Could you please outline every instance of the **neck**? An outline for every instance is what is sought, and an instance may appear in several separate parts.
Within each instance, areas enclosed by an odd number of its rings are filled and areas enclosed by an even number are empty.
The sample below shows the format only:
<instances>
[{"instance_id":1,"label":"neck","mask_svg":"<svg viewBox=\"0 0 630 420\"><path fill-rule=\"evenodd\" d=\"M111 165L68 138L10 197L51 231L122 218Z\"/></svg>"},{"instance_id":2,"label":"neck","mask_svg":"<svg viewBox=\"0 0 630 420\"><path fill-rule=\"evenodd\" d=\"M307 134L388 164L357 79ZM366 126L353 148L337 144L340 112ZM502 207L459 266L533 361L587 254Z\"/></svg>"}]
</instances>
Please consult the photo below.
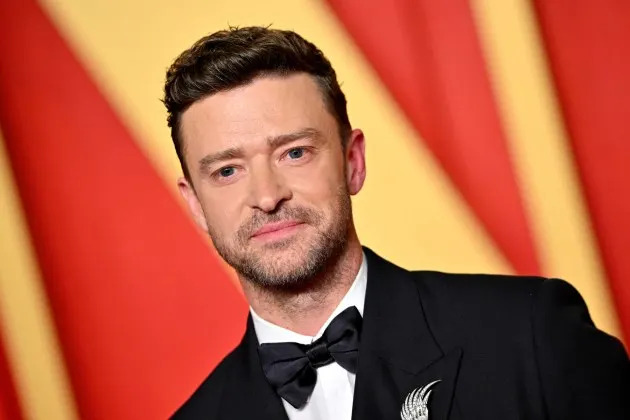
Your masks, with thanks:
<instances>
[{"instance_id":1,"label":"neck","mask_svg":"<svg viewBox=\"0 0 630 420\"><path fill-rule=\"evenodd\" d=\"M246 280L241 279L243 290L250 304L256 313L269 322L303 335L314 336L329 317L348 291L356 277L362 261L362 250L355 232L349 240L341 255L316 277L307 288L296 291L276 290L271 290L259 287Z\"/></svg>"}]
</instances>

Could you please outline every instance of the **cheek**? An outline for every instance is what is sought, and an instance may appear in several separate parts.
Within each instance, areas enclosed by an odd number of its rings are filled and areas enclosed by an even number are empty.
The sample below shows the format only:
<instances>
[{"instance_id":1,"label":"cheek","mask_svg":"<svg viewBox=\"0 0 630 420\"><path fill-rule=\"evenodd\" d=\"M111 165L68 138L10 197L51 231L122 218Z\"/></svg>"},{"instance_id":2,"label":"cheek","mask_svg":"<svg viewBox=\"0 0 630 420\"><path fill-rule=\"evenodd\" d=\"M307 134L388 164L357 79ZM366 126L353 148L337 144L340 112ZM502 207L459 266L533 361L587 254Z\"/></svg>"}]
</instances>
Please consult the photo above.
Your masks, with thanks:
<instances>
[{"instance_id":1,"label":"cheek","mask_svg":"<svg viewBox=\"0 0 630 420\"><path fill-rule=\"evenodd\" d=\"M335 211L339 198L339 194L346 190L345 185L345 179L343 175L334 175L329 172L328 174L322 174L312 175L308 177L293 177L290 182L290 187L293 193L293 197L299 204L303 203L308 206L327 213Z\"/></svg>"},{"instance_id":2,"label":"cheek","mask_svg":"<svg viewBox=\"0 0 630 420\"><path fill-rule=\"evenodd\" d=\"M303 167L291 168L287 174L286 179L290 186L296 191L323 198L342 189L345 189L346 181L344 160L341 150L326 150L322 155L317 157L315 161L308 165Z\"/></svg>"},{"instance_id":3,"label":"cheek","mask_svg":"<svg viewBox=\"0 0 630 420\"><path fill-rule=\"evenodd\" d=\"M236 205L237 201L227 192L219 195L211 194L205 195L202 204L209 229L219 234L229 234L237 230L239 226L239 222L240 212L238 206Z\"/></svg>"},{"instance_id":4,"label":"cheek","mask_svg":"<svg viewBox=\"0 0 630 420\"><path fill-rule=\"evenodd\" d=\"M323 210L331 206L334 201L336 201L340 191L346 191L346 181L343 160L331 155L324 156L317 162L313 165L300 171L296 171L287 178L295 195L300 196L307 200L317 207Z\"/></svg>"}]
</instances>

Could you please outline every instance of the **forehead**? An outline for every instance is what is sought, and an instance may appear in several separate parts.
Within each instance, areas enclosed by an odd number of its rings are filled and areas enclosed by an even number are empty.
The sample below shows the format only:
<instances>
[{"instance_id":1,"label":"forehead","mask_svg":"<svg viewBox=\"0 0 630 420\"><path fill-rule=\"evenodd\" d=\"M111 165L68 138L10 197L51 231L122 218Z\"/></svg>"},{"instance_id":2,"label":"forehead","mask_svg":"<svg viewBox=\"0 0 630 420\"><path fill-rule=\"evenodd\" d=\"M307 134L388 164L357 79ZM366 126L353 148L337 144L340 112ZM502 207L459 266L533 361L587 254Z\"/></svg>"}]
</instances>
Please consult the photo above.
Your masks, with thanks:
<instances>
[{"instance_id":1,"label":"forehead","mask_svg":"<svg viewBox=\"0 0 630 420\"><path fill-rule=\"evenodd\" d=\"M249 84L209 96L191 105L183 114L181 120L181 131L187 155L193 156L229 147L247 147L248 143L262 142L266 139L309 127L314 128L326 135L336 133L336 122L325 105L322 93L314 79L306 74L295 74L288 76L273 76L256 78Z\"/></svg>"}]
</instances>

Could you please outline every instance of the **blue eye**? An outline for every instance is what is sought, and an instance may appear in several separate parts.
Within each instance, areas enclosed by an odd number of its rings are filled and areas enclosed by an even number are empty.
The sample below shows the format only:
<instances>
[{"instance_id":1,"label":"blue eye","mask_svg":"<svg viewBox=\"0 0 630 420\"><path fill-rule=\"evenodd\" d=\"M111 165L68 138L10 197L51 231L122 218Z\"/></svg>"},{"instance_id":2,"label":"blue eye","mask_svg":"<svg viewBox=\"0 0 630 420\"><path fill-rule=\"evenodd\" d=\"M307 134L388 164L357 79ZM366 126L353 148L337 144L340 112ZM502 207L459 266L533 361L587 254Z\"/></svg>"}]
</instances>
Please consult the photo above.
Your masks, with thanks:
<instances>
[{"instance_id":1,"label":"blue eye","mask_svg":"<svg viewBox=\"0 0 630 420\"><path fill-rule=\"evenodd\" d=\"M293 148L295 149L291 149L288 153L288 156L292 159L297 159L301 158L304 154L304 149L302 148Z\"/></svg>"},{"instance_id":2,"label":"blue eye","mask_svg":"<svg viewBox=\"0 0 630 420\"><path fill-rule=\"evenodd\" d=\"M235 168L233 167L226 167L219 170L219 175L222 177L228 177L232 176L235 172Z\"/></svg>"}]
</instances>

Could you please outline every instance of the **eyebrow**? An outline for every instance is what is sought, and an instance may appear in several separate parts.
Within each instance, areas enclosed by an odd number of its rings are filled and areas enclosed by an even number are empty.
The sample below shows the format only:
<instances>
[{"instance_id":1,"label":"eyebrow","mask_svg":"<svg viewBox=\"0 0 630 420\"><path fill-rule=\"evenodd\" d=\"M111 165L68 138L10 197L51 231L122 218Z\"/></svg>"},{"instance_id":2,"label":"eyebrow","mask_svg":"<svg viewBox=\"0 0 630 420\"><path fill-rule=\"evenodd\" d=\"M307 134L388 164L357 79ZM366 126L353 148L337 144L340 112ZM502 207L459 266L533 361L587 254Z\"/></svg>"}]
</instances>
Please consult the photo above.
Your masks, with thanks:
<instances>
[{"instance_id":1,"label":"eyebrow","mask_svg":"<svg viewBox=\"0 0 630 420\"><path fill-rule=\"evenodd\" d=\"M275 149L282 146L297 140L305 138L310 138L314 140L319 140L322 136L321 132L313 128L304 128L292 133L282 134L277 136L269 137L266 140L270 148ZM241 147L235 147L233 148L229 148L219 152L207 155L199 160L199 169L202 173L207 171L209 167L219 162L231 159L235 159L244 157L245 153Z\"/></svg>"},{"instance_id":2,"label":"eyebrow","mask_svg":"<svg viewBox=\"0 0 630 420\"><path fill-rule=\"evenodd\" d=\"M276 136L267 138L267 142L270 147L274 149L294 141L305 138L310 138L316 140L320 139L322 137L321 133L317 130L313 128L305 128L295 132Z\"/></svg>"},{"instance_id":3,"label":"eyebrow","mask_svg":"<svg viewBox=\"0 0 630 420\"><path fill-rule=\"evenodd\" d=\"M199 169L201 173L207 172L210 167L215 163L231 159L235 159L240 158L244 156L244 152L242 148L238 147L239 148L231 148L212 154L207 155L199 160Z\"/></svg>"}]
</instances>

